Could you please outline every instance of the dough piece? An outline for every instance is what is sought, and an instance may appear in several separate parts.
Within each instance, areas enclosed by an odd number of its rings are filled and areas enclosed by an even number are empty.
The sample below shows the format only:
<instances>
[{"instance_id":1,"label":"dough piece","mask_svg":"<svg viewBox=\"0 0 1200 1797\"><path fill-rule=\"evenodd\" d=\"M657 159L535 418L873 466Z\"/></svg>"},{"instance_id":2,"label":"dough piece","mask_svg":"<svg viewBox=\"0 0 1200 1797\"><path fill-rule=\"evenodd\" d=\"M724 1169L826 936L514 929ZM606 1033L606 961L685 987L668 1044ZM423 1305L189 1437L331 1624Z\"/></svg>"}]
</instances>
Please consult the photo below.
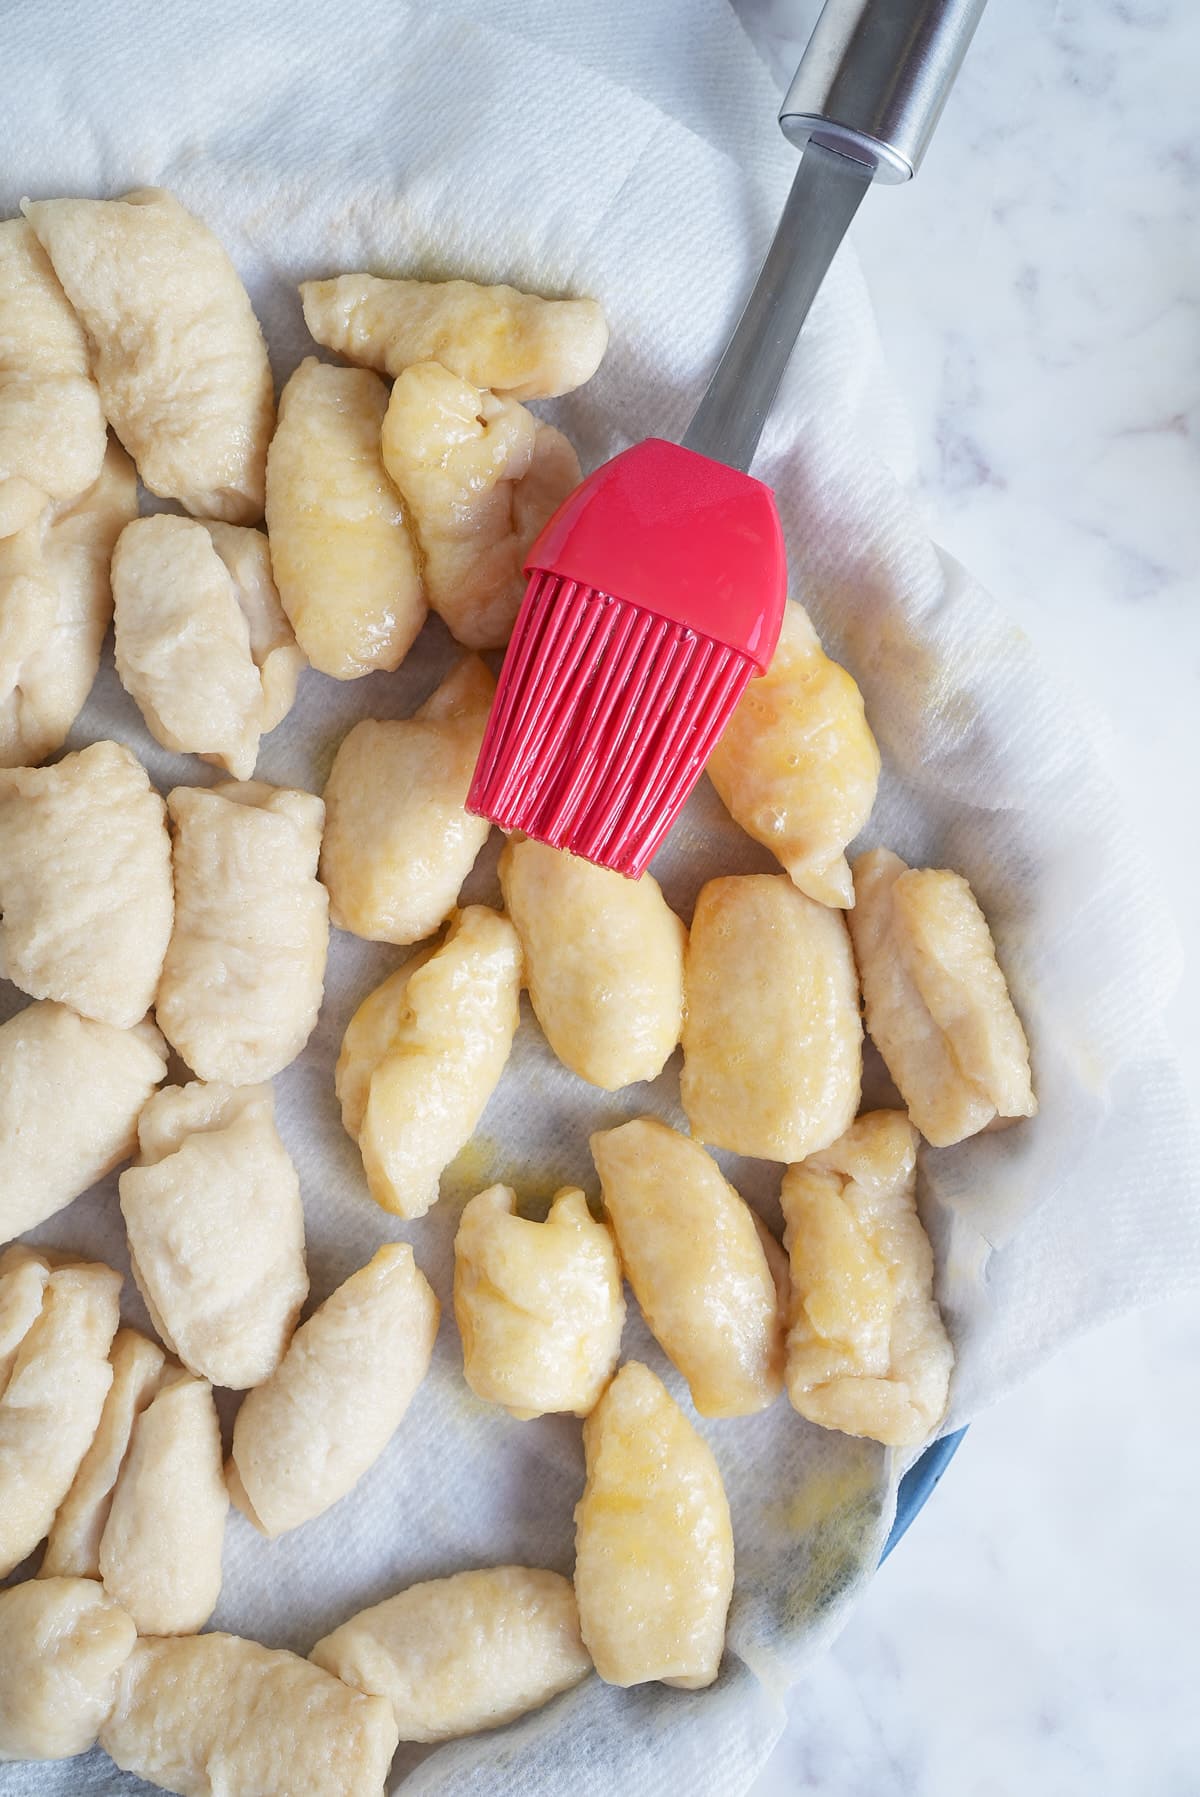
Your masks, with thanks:
<instances>
[{"instance_id":1,"label":"dough piece","mask_svg":"<svg viewBox=\"0 0 1200 1797\"><path fill-rule=\"evenodd\" d=\"M316 341L353 361L394 377L412 364L435 361L467 381L521 401L567 394L593 376L607 347L608 329L601 306L592 300L551 300L507 286L484 286L461 279L439 282L378 278L365 274L345 274L333 279L301 283L300 289L306 323Z\"/></svg>"},{"instance_id":2,"label":"dough piece","mask_svg":"<svg viewBox=\"0 0 1200 1797\"><path fill-rule=\"evenodd\" d=\"M39 1254L17 1243L0 1252L0 1398L5 1391L21 1343L41 1312L45 1285L49 1272L48 1262Z\"/></svg>"},{"instance_id":3,"label":"dough piece","mask_svg":"<svg viewBox=\"0 0 1200 1797\"><path fill-rule=\"evenodd\" d=\"M138 1114L166 1072L166 1052L159 1032L147 1021L127 1032L79 1016L56 1002L33 1003L0 1027L0 1242L12 1239L54 1215L130 1155L135 1143Z\"/></svg>"},{"instance_id":4,"label":"dough piece","mask_svg":"<svg viewBox=\"0 0 1200 1797\"><path fill-rule=\"evenodd\" d=\"M425 938L439 927L454 908L461 887L490 833L490 823L465 811L466 800L496 684L483 662L473 656L463 659L411 718L397 721L363 720L350 731L338 750L325 790L326 824L322 845L321 876L329 890L332 923L367 939L407 945Z\"/></svg>"},{"instance_id":5,"label":"dough piece","mask_svg":"<svg viewBox=\"0 0 1200 1797\"><path fill-rule=\"evenodd\" d=\"M322 997L328 938L328 896L316 877L324 810L322 800L306 792L249 782L173 789L166 802L174 827L175 927L165 960L155 1014L163 1032L200 1080L240 1085L268 1080L297 1057L314 1029Z\"/></svg>"},{"instance_id":6,"label":"dough piece","mask_svg":"<svg viewBox=\"0 0 1200 1797\"><path fill-rule=\"evenodd\" d=\"M273 1093L269 1084L240 1088L194 1083L184 1087L167 1086L153 1096L139 1119L140 1159L120 1178L120 1202L128 1233L131 1267L159 1335L190 1371L224 1388L243 1391L270 1377L284 1354L309 1288L304 1250L304 1220L296 1171L275 1128Z\"/></svg>"},{"instance_id":7,"label":"dough piece","mask_svg":"<svg viewBox=\"0 0 1200 1797\"><path fill-rule=\"evenodd\" d=\"M440 1314L438 1302L406 1243L380 1247L370 1262L340 1285L296 1332L276 1373L244 1399L235 1424L229 1473L232 1498L261 1532L272 1537L317 1517L347 1493L379 1457L402 1420L430 1362Z\"/></svg>"},{"instance_id":8,"label":"dough piece","mask_svg":"<svg viewBox=\"0 0 1200 1797\"><path fill-rule=\"evenodd\" d=\"M101 740L49 767L0 770L0 972L33 998L59 1000L85 1017L129 1030L145 1016L154 1001L173 920L171 855L164 804L137 758L121 744Z\"/></svg>"},{"instance_id":9,"label":"dough piece","mask_svg":"<svg viewBox=\"0 0 1200 1797\"><path fill-rule=\"evenodd\" d=\"M580 1637L577 1607L571 1581L554 1572L508 1565L470 1571L414 1585L354 1616L315 1645L309 1659L353 1687L389 1701L403 1741L432 1743L506 1724L579 1683L592 1668Z\"/></svg>"},{"instance_id":10,"label":"dough piece","mask_svg":"<svg viewBox=\"0 0 1200 1797\"><path fill-rule=\"evenodd\" d=\"M387 1702L355 1692L298 1656L223 1633L211 1633L185 1639L139 1639L121 1672L116 1705L100 1732L100 1743L118 1767L181 1797L380 1797L398 1736Z\"/></svg>"},{"instance_id":11,"label":"dough piece","mask_svg":"<svg viewBox=\"0 0 1200 1797\"><path fill-rule=\"evenodd\" d=\"M304 661L273 583L267 537L260 531L227 524L208 525L166 514L137 519L123 530L113 558L112 577L115 605L115 652L117 671L157 741L172 751L198 753L243 781L253 776L261 736L275 727L291 708Z\"/></svg>"},{"instance_id":12,"label":"dough piece","mask_svg":"<svg viewBox=\"0 0 1200 1797\"><path fill-rule=\"evenodd\" d=\"M140 1634L189 1634L202 1628L215 1608L222 1584L222 1550L229 1499L223 1476L220 1427L210 1385L179 1369L167 1374L151 1402L134 1421L128 1450L118 1477L99 1546L99 1569L105 1588L132 1615Z\"/></svg>"},{"instance_id":13,"label":"dough piece","mask_svg":"<svg viewBox=\"0 0 1200 1797\"><path fill-rule=\"evenodd\" d=\"M473 649L499 648L508 641L525 588L524 561L534 536L580 479L578 461L564 438L517 403L475 386L433 361L407 368L395 382L382 429L382 461L409 510L420 546L427 600L462 644ZM526 480L532 480L529 492L518 502L517 496Z\"/></svg>"},{"instance_id":14,"label":"dough piece","mask_svg":"<svg viewBox=\"0 0 1200 1797\"><path fill-rule=\"evenodd\" d=\"M402 505L381 460L380 433L388 402L387 386L370 372L325 365L310 357L299 365L282 392L279 422L268 461L267 517L275 577L283 604L300 645L316 669L337 679L353 679L377 669L397 669L418 635L427 613L417 561Z\"/></svg>"},{"instance_id":15,"label":"dough piece","mask_svg":"<svg viewBox=\"0 0 1200 1797\"><path fill-rule=\"evenodd\" d=\"M68 199L25 203L25 211L87 333L105 415L135 461L144 484L158 496L177 499L191 513L248 525L262 516L266 454L274 423L273 383L264 340L238 273L212 232L163 189L140 189L118 200Z\"/></svg>"},{"instance_id":16,"label":"dough piece","mask_svg":"<svg viewBox=\"0 0 1200 1797\"><path fill-rule=\"evenodd\" d=\"M793 1407L812 1422L891 1446L910 1446L924 1441L944 1415L954 1355L933 1294L934 1257L916 1208L917 1131L901 1111L879 1111L861 1115L837 1144L785 1172L781 1195L790 1255L792 1295L787 1346L787 1385Z\"/></svg>"},{"instance_id":17,"label":"dough piece","mask_svg":"<svg viewBox=\"0 0 1200 1797\"><path fill-rule=\"evenodd\" d=\"M76 500L46 508L33 523L10 537L0 538L0 767L36 764L61 746L94 684L104 635L111 617L110 557L121 528L137 514L136 471L119 444L111 439L97 481Z\"/></svg>"},{"instance_id":18,"label":"dough piece","mask_svg":"<svg viewBox=\"0 0 1200 1797\"><path fill-rule=\"evenodd\" d=\"M117 1328L121 1275L98 1263L64 1265L48 1271L40 1312L20 1341L0 1404L0 1579L8 1575L43 1540L95 1434L113 1375L107 1355Z\"/></svg>"},{"instance_id":19,"label":"dough piece","mask_svg":"<svg viewBox=\"0 0 1200 1797\"><path fill-rule=\"evenodd\" d=\"M21 1583L0 1593L0 1761L64 1759L90 1750L115 1698L118 1672L135 1644L136 1630L131 1618L91 1579L59 1577Z\"/></svg>"},{"instance_id":20,"label":"dough piece","mask_svg":"<svg viewBox=\"0 0 1200 1797\"><path fill-rule=\"evenodd\" d=\"M442 944L419 951L364 1000L354 1015L344 1037L334 1076L344 1125L359 1146L371 1195L382 1208L411 1219L425 1214L438 1199L440 1175L470 1139L503 1072L518 1025L522 963L518 936L507 918L483 906L468 906L456 915Z\"/></svg>"},{"instance_id":21,"label":"dough piece","mask_svg":"<svg viewBox=\"0 0 1200 1797\"><path fill-rule=\"evenodd\" d=\"M823 904L846 908L854 904L853 884L844 849L865 825L874 803L881 757L866 719L862 697L851 675L827 657L805 611L793 602L787 606L780 640L768 673L750 681L706 766L709 777L737 824L775 855L800 891Z\"/></svg>"},{"instance_id":22,"label":"dough piece","mask_svg":"<svg viewBox=\"0 0 1200 1797\"><path fill-rule=\"evenodd\" d=\"M564 1187L555 1196L543 1224L516 1216L516 1192L497 1184L474 1196L464 1208L455 1239L454 1309L462 1340L465 1378L478 1398L502 1405L522 1420L550 1412L590 1414L616 1366L625 1314L620 1266L610 1230L591 1216L583 1191Z\"/></svg>"},{"instance_id":23,"label":"dough piece","mask_svg":"<svg viewBox=\"0 0 1200 1797\"><path fill-rule=\"evenodd\" d=\"M557 1058L577 1075L608 1091L657 1077L676 1047L682 1024L685 928L667 904L655 879L646 873L637 882L532 839L510 839L501 856L499 872L505 906L521 938L531 1002L542 1029Z\"/></svg>"},{"instance_id":24,"label":"dough piece","mask_svg":"<svg viewBox=\"0 0 1200 1797\"><path fill-rule=\"evenodd\" d=\"M624 1687L656 1680L686 1688L705 1687L715 1679L723 1650L726 1618L733 1586L734 1548L729 1510L717 1462L656 1376L640 1362L624 1364L583 1428L587 1475L583 1496L576 1508L576 1589L583 1639L603 1680Z\"/></svg>"},{"instance_id":25,"label":"dough piece","mask_svg":"<svg viewBox=\"0 0 1200 1797\"><path fill-rule=\"evenodd\" d=\"M843 916L802 895L782 874L720 877L705 884L695 906L686 965L681 1098L693 1133L699 1140L743 1154L782 1161L796 1161L836 1140L853 1120L860 1098L862 1029L854 961Z\"/></svg>"},{"instance_id":26,"label":"dough piece","mask_svg":"<svg viewBox=\"0 0 1200 1797\"><path fill-rule=\"evenodd\" d=\"M1038 1106L1031 1085L1028 1044L997 961L990 930L966 879L945 870L909 869L899 857L882 848L860 857L853 868L857 901L850 927L864 993L867 1027L919 1131L935 1146L950 1146L1001 1120L1035 1115Z\"/></svg>"},{"instance_id":27,"label":"dough piece","mask_svg":"<svg viewBox=\"0 0 1200 1797\"><path fill-rule=\"evenodd\" d=\"M688 1381L693 1402L701 1415L719 1417L752 1414L772 1403L783 1386L783 1321L776 1285L754 1214L701 1146L652 1118L641 1118L591 1136L591 1148L624 1270L649 1326L668 1357Z\"/></svg>"}]
</instances>

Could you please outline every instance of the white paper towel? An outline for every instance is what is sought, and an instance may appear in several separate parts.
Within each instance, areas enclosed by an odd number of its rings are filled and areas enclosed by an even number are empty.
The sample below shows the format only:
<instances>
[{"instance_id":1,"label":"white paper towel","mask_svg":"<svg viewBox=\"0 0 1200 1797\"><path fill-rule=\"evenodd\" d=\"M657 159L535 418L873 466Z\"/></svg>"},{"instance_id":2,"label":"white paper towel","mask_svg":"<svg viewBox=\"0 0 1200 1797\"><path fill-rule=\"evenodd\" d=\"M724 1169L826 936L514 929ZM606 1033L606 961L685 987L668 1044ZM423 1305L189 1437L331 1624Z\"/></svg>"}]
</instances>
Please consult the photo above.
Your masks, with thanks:
<instances>
[{"instance_id":1,"label":"white paper towel","mask_svg":"<svg viewBox=\"0 0 1200 1797\"><path fill-rule=\"evenodd\" d=\"M612 322L613 346L596 380L552 409L590 464L639 436L682 429L764 249L794 164L775 127L773 87L721 0L491 0L427 7L373 4L127 4L55 9L20 0L5 13L0 215L24 194L119 193L142 182L167 184L216 228L248 280L281 379L308 348L294 282L343 269L460 274L600 297ZM989 913L1033 1047L1042 1114L1031 1124L924 1158L923 1203L959 1357L950 1425L959 1424L1082 1328L1195 1279L1199 1249L1187 1108L1159 1019L1173 976L1173 932L1149 877L1133 860L1101 769L1095 730L1044 681L1027 642L929 538L909 489L905 426L890 395L861 278L845 253L824 287L756 466L778 489L797 595L862 685L887 768L868 842L966 872ZM571 1569L573 1505L583 1483L579 1425L568 1418L519 1424L476 1402L464 1385L449 1302L453 1231L463 1199L496 1177L538 1201L569 1180L594 1188L587 1130L646 1109L680 1124L676 1066L651 1087L604 1096L559 1069L527 1017L502 1086L432 1215L405 1227L372 1206L332 1094L332 1062L351 1010L401 954L335 934L321 1026L303 1058L276 1081L281 1128L302 1175L315 1301L389 1237L407 1236L447 1307L432 1372L389 1451L350 1497L319 1521L271 1545L233 1516L217 1625L300 1651L350 1612L418 1578L508 1559ZM499 1734L397 1757L406 1792L737 1797L780 1731L784 1690L843 1621L887 1534L897 1469L880 1449L813 1429L781 1404L756 1419L701 1424L722 1465L734 1513L739 1569L724 1670L712 1691L612 1690L594 1680ZM292 717L264 746L259 775L320 790L338 740L357 717L407 715L453 659L448 638L432 623L400 673L343 686L309 674ZM654 870L683 914L710 873L774 865L736 830L704 786ZM211 771L152 743L107 660L70 746L110 733L136 748L160 785L213 780ZM58 1767L0 1767L0 1793L33 1797L145 1790L97 1753ZM127 1267L113 1179L38 1233ZM777 1224L778 1167L721 1156L736 1184ZM635 1316L625 1340L687 1398ZM494 841L467 891L494 900ZM23 1002L0 987L0 1016Z\"/></svg>"}]
</instances>

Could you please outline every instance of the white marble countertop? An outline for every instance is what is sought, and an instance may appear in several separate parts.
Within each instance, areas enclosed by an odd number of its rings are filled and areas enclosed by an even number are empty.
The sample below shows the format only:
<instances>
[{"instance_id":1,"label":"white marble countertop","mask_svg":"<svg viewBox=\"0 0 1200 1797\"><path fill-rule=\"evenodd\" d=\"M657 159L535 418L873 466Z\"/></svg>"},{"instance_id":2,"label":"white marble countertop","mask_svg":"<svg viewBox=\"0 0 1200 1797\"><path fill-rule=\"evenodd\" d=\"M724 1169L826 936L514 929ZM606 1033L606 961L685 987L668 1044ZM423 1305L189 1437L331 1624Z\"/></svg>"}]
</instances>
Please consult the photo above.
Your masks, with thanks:
<instances>
[{"instance_id":1,"label":"white marble countertop","mask_svg":"<svg viewBox=\"0 0 1200 1797\"><path fill-rule=\"evenodd\" d=\"M1200 177L1195 131L1200 9L1188 0L997 0L986 17L918 182L871 195L854 229L893 369L912 410L940 539L982 578L1067 678L1109 714L1115 767L1176 900L1185 942L1200 926L1200 872L1188 775L1200 767ZM1200 1493L1200 1450L1192 1424L1200 1318L1180 1303L1127 1320L1075 1345L1028 1386L976 1422L932 1502L884 1568L833 1650L792 1697L787 1731L753 1797L1013 1797L1183 1797L1200 1789L1195 1513ZM791 76L818 0L737 0L746 25L782 83ZM1200 1048L1187 1026L1200 1007L1200 957L1191 956L1172 1018L1181 1052L1200 1092Z\"/></svg>"}]
</instances>

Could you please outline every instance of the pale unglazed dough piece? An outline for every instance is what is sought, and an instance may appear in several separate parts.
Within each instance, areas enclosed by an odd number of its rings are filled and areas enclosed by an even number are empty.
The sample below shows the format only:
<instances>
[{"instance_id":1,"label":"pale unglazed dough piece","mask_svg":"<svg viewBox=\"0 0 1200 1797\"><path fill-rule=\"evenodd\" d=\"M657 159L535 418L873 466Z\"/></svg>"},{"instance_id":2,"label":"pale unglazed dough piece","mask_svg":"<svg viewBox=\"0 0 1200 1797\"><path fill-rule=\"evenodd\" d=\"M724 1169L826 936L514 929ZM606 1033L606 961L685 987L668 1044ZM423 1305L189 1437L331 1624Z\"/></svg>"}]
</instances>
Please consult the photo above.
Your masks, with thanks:
<instances>
[{"instance_id":1,"label":"pale unglazed dough piece","mask_svg":"<svg viewBox=\"0 0 1200 1797\"><path fill-rule=\"evenodd\" d=\"M705 768L721 799L739 825L774 854L800 890L823 904L846 908L854 904L853 882L844 849L865 825L874 803L880 768L880 755L865 715L862 697L851 675L827 657L807 615L797 603L787 605L780 639L767 674L750 681Z\"/></svg>"},{"instance_id":2,"label":"pale unglazed dough piece","mask_svg":"<svg viewBox=\"0 0 1200 1797\"><path fill-rule=\"evenodd\" d=\"M281 721L293 703L299 674L305 663L274 586L267 537L260 531L230 524L206 524L165 514L137 519L123 530L112 559L116 668L156 740L171 750L196 753L245 781L254 773L261 737Z\"/></svg>"},{"instance_id":3,"label":"pale unglazed dough piece","mask_svg":"<svg viewBox=\"0 0 1200 1797\"><path fill-rule=\"evenodd\" d=\"M138 1114L166 1072L166 1050L158 1030L147 1020L128 1032L81 1017L61 1004L38 1001L0 1026L0 1242L33 1228L66 1206L131 1154L135 1145Z\"/></svg>"},{"instance_id":4,"label":"pale unglazed dough piece","mask_svg":"<svg viewBox=\"0 0 1200 1797\"><path fill-rule=\"evenodd\" d=\"M381 1454L403 1418L429 1366L440 1314L438 1302L406 1243L380 1247L370 1262L341 1284L297 1331L274 1375L247 1395L237 1415L228 1474L232 1499L262 1533L273 1537L316 1517L345 1495Z\"/></svg>"},{"instance_id":5,"label":"pale unglazed dough piece","mask_svg":"<svg viewBox=\"0 0 1200 1797\"><path fill-rule=\"evenodd\" d=\"M120 1768L181 1797L380 1797L397 1741L396 1725L387 1702L353 1690L297 1655L216 1631L185 1639L139 1639L121 1671L115 1705L100 1731L100 1744Z\"/></svg>"},{"instance_id":6,"label":"pale unglazed dough piece","mask_svg":"<svg viewBox=\"0 0 1200 1797\"><path fill-rule=\"evenodd\" d=\"M159 1335L189 1370L223 1388L241 1390L260 1384L276 1369L289 1342L309 1287L304 1252L304 1222L298 1177L274 1124L274 1097L269 1083L242 1088L195 1083L161 1088L149 1101L139 1120L139 1158L120 1178L120 1203L128 1234L131 1269Z\"/></svg>"},{"instance_id":7,"label":"pale unglazed dough piece","mask_svg":"<svg viewBox=\"0 0 1200 1797\"><path fill-rule=\"evenodd\" d=\"M717 1461L654 1373L637 1361L624 1364L583 1427L587 1482L576 1512L575 1586L583 1638L602 1680L625 1687L655 1680L686 1688L705 1687L716 1678L724 1644L726 1618L733 1586L734 1548L729 1509Z\"/></svg>"},{"instance_id":8,"label":"pale unglazed dough piece","mask_svg":"<svg viewBox=\"0 0 1200 1797\"><path fill-rule=\"evenodd\" d=\"M577 1607L571 1581L556 1572L504 1564L417 1584L359 1613L315 1644L309 1659L352 1687L389 1701L403 1742L433 1743L502 1726L578 1684L591 1671L591 1659L581 1640Z\"/></svg>"},{"instance_id":9,"label":"pale unglazed dough piece","mask_svg":"<svg viewBox=\"0 0 1200 1797\"><path fill-rule=\"evenodd\" d=\"M306 324L316 341L351 360L395 378L410 364L435 361L473 384L522 401L566 394L592 378L607 346L608 332L603 310L594 300L552 300L505 285L486 286L460 279L439 282L380 278L355 272L300 285Z\"/></svg>"},{"instance_id":10,"label":"pale unglazed dough piece","mask_svg":"<svg viewBox=\"0 0 1200 1797\"><path fill-rule=\"evenodd\" d=\"M83 1016L128 1030L144 1018L154 1000L174 917L171 856L164 804L137 758L121 744L102 740L47 767L0 770L0 972L34 998L61 1001Z\"/></svg>"},{"instance_id":11,"label":"pale unglazed dough piece","mask_svg":"<svg viewBox=\"0 0 1200 1797\"><path fill-rule=\"evenodd\" d=\"M0 1398L4 1393L21 1343L40 1314L49 1266L44 1256L18 1242L0 1252Z\"/></svg>"},{"instance_id":12,"label":"pale unglazed dough piece","mask_svg":"<svg viewBox=\"0 0 1200 1797\"><path fill-rule=\"evenodd\" d=\"M902 1111L880 1111L861 1115L838 1142L785 1173L781 1194L790 1259L792 1295L787 1346L787 1386L793 1406L811 1422L895 1447L923 1442L944 1416L954 1356L933 1292L934 1257L916 1207L917 1132Z\"/></svg>"},{"instance_id":13,"label":"pale unglazed dough piece","mask_svg":"<svg viewBox=\"0 0 1200 1797\"><path fill-rule=\"evenodd\" d=\"M327 813L319 872L330 893L331 922L361 937L404 945L426 938L444 922L456 904L459 891L490 832L490 822L466 812L466 800L496 684L484 663L473 655L462 660L410 719L387 721L362 720L348 733L338 750L323 794Z\"/></svg>"},{"instance_id":14,"label":"pale unglazed dough piece","mask_svg":"<svg viewBox=\"0 0 1200 1797\"><path fill-rule=\"evenodd\" d=\"M39 1313L18 1344L6 1388L0 1398L0 1578L5 1577L43 1540L93 1438L112 1379L108 1353L117 1328L121 1275L98 1262L50 1267Z\"/></svg>"},{"instance_id":15,"label":"pale unglazed dough piece","mask_svg":"<svg viewBox=\"0 0 1200 1797\"><path fill-rule=\"evenodd\" d=\"M110 559L119 532L137 513L137 480L133 464L114 437L110 441L97 481L74 501L47 507L34 522L11 537L0 538L0 766L32 765L61 747L96 678L103 639L112 614Z\"/></svg>"},{"instance_id":16,"label":"pale unglazed dough piece","mask_svg":"<svg viewBox=\"0 0 1200 1797\"><path fill-rule=\"evenodd\" d=\"M90 1750L115 1701L118 1673L134 1646L137 1631L132 1620L92 1579L56 1577L25 1581L0 1593L0 1761L64 1759Z\"/></svg>"},{"instance_id":17,"label":"pale unglazed dough piece","mask_svg":"<svg viewBox=\"0 0 1200 1797\"><path fill-rule=\"evenodd\" d=\"M406 368L394 384L382 430L383 463L408 507L420 546L426 597L459 641L471 649L499 648L508 641L525 588L524 559L534 536L580 479L578 461L565 438L516 402L471 384L433 361ZM517 497L526 481L531 485L520 501Z\"/></svg>"},{"instance_id":18,"label":"pale unglazed dough piece","mask_svg":"<svg viewBox=\"0 0 1200 1797\"><path fill-rule=\"evenodd\" d=\"M837 1139L857 1112L861 1089L862 1037L857 976L844 916L801 894L784 875L744 875L715 878L701 889L693 915L686 964L681 1097L693 1134L701 1141L747 1155L782 1161L796 1161Z\"/></svg>"},{"instance_id":19,"label":"pale unglazed dough piece","mask_svg":"<svg viewBox=\"0 0 1200 1797\"><path fill-rule=\"evenodd\" d=\"M496 1184L475 1196L465 1205L455 1239L454 1309L463 1345L464 1376L478 1398L502 1405L522 1420L551 1412L591 1413L617 1363L625 1314L621 1270L610 1230L591 1216L584 1193L575 1187L556 1192L544 1223L518 1217L513 1188Z\"/></svg>"},{"instance_id":20,"label":"pale unglazed dough piece","mask_svg":"<svg viewBox=\"0 0 1200 1797\"><path fill-rule=\"evenodd\" d=\"M299 643L315 669L338 679L354 679L377 669L397 669L420 632L427 611L416 554L403 505L381 460L380 434L389 399L385 384L369 371L336 367L308 358L293 373L281 395L278 427L270 449L267 478L267 519L276 584Z\"/></svg>"},{"instance_id":21,"label":"pale unglazed dough piece","mask_svg":"<svg viewBox=\"0 0 1200 1797\"><path fill-rule=\"evenodd\" d=\"M210 230L163 189L140 189L117 200L69 199L25 203L24 209L87 333L105 415L135 461L144 484L161 497L178 499L193 514L246 524L262 517L266 453L274 422L273 384L266 346L245 289L229 257Z\"/></svg>"},{"instance_id":22,"label":"pale unglazed dough piece","mask_svg":"<svg viewBox=\"0 0 1200 1797\"><path fill-rule=\"evenodd\" d=\"M499 876L505 904L521 939L531 1003L548 1042L561 1063L591 1083L609 1091L658 1076L677 1045L682 1025L685 928L667 904L655 879L646 873L637 882L536 840L511 838L500 857Z\"/></svg>"},{"instance_id":23,"label":"pale unglazed dough piece","mask_svg":"<svg viewBox=\"0 0 1200 1797\"><path fill-rule=\"evenodd\" d=\"M175 788L166 800L174 829L175 928L165 958L156 1009L157 1020L166 1036L200 1080L244 1086L271 1078L299 1055L315 1025L322 997L328 940L328 896L316 876L324 814L322 800L306 792L252 782Z\"/></svg>"},{"instance_id":24,"label":"pale unglazed dough piece","mask_svg":"<svg viewBox=\"0 0 1200 1797\"><path fill-rule=\"evenodd\" d=\"M503 1071L518 1026L522 960L517 934L508 918L484 906L467 906L454 917L443 943L420 950L363 1001L347 1028L336 1066L335 1082L345 1128L358 1143L371 1195L382 1208L411 1219L425 1214L438 1199L441 1173L471 1138Z\"/></svg>"},{"instance_id":25,"label":"pale unglazed dough piece","mask_svg":"<svg viewBox=\"0 0 1200 1797\"><path fill-rule=\"evenodd\" d=\"M966 879L947 870L911 869L890 851L878 848L855 862L856 908L850 915L851 931L863 989L867 1027L918 1129L933 1146L950 1146L1001 1120L1032 1116L1038 1109L1031 1082L1028 1045L997 960L990 930Z\"/></svg>"},{"instance_id":26,"label":"pale unglazed dough piece","mask_svg":"<svg viewBox=\"0 0 1200 1797\"><path fill-rule=\"evenodd\" d=\"M591 1148L624 1270L653 1335L687 1381L698 1413L715 1417L751 1414L768 1406L782 1390L784 1321L775 1280L754 1214L700 1145L649 1116L591 1135Z\"/></svg>"}]
</instances>

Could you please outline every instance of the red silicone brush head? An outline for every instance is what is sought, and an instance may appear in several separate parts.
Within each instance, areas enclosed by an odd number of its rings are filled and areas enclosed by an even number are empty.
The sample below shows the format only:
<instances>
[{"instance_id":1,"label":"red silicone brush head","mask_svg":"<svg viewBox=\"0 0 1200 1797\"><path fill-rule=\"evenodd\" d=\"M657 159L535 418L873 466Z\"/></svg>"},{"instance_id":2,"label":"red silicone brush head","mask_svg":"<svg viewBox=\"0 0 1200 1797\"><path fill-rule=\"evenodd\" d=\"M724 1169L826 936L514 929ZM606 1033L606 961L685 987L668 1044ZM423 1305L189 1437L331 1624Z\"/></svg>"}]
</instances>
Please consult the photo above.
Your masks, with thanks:
<instances>
[{"instance_id":1,"label":"red silicone brush head","mask_svg":"<svg viewBox=\"0 0 1200 1797\"><path fill-rule=\"evenodd\" d=\"M552 518L529 554L531 580L508 649L467 804L473 812L636 878L644 870L681 808L751 676L768 667L779 634L786 594L786 563L778 516L770 490L753 478L676 445L650 439L617 457L585 480Z\"/></svg>"}]
</instances>

